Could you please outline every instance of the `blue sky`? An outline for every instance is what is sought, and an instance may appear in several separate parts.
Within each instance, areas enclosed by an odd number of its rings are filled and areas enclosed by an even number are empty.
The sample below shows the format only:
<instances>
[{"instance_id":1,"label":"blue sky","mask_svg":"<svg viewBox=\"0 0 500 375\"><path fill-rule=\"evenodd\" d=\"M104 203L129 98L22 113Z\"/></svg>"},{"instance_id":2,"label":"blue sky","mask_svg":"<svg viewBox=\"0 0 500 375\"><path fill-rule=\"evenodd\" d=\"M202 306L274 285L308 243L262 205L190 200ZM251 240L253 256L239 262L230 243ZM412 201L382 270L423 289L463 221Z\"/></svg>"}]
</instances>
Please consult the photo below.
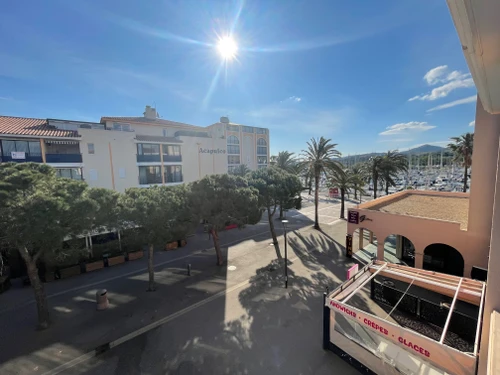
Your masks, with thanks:
<instances>
[{"instance_id":1,"label":"blue sky","mask_svg":"<svg viewBox=\"0 0 500 375\"><path fill-rule=\"evenodd\" d=\"M141 116L146 104L155 104L162 118L203 126L217 122L220 115L229 115L232 122L270 128L272 153L283 150L300 152L311 137L325 136L332 139L344 154L401 149L425 143L444 144L450 137L474 130L469 124L474 120L476 90L470 77L446 3L442 0L346 1L325 0L177 1L88 0L84 1L49 0L41 2L19 0L2 2L0 16L0 114L17 116L98 121L101 116ZM219 37L230 33L238 45L237 58L223 64L216 46Z\"/></svg>"}]
</instances>

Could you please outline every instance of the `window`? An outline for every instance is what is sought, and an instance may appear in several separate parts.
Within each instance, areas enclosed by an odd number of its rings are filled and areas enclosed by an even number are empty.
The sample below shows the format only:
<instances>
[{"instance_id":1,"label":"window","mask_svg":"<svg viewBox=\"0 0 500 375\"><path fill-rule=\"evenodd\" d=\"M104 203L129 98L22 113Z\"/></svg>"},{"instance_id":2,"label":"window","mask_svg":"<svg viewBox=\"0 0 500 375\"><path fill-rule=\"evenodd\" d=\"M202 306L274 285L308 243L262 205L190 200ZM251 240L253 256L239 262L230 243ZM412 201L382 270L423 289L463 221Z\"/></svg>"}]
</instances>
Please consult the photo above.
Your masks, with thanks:
<instances>
[{"instance_id":1,"label":"window","mask_svg":"<svg viewBox=\"0 0 500 375\"><path fill-rule=\"evenodd\" d=\"M163 133L163 137L168 137L168 129L164 128L162 131Z\"/></svg>"},{"instance_id":2,"label":"window","mask_svg":"<svg viewBox=\"0 0 500 375\"><path fill-rule=\"evenodd\" d=\"M259 138L257 141L257 155L263 155L267 156L267 143L265 139L263 138Z\"/></svg>"},{"instance_id":3,"label":"window","mask_svg":"<svg viewBox=\"0 0 500 375\"><path fill-rule=\"evenodd\" d=\"M268 164L267 157L268 156L259 156L257 157L258 163L259 164Z\"/></svg>"},{"instance_id":4,"label":"window","mask_svg":"<svg viewBox=\"0 0 500 375\"><path fill-rule=\"evenodd\" d=\"M228 131L239 132L239 126L237 125L232 125L228 124L227 126L226 124L226 128Z\"/></svg>"},{"instance_id":5,"label":"window","mask_svg":"<svg viewBox=\"0 0 500 375\"><path fill-rule=\"evenodd\" d=\"M255 128L257 134L267 134L267 129L261 128Z\"/></svg>"},{"instance_id":6,"label":"window","mask_svg":"<svg viewBox=\"0 0 500 375\"><path fill-rule=\"evenodd\" d=\"M239 139L235 136L229 136L227 139L227 144L228 144L227 148L227 152L228 154L239 155L240 153L240 148L239 143L240 145Z\"/></svg>"},{"instance_id":7,"label":"window","mask_svg":"<svg viewBox=\"0 0 500 375\"><path fill-rule=\"evenodd\" d=\"M6 140L2 140L2 152L3 156L10 157L12 152L24 152L26 157L36 157L41 158L41 150L40 141L24 141Z\"/></svg>"},{"instance_id":8,"label":"window","mask_svg":"<svg viewBox=\"0 0 500 375\"><path fill-rule=\"evenodd\" d=\"M160 145L158 144L144 144L138 143L140 144L137 144L138 155L160 155Z\"/></svg>"},{"instance_id":9,"label":"window","mask_svg":"<svg viewBox=\"0 0 500 375\"><path fill-rule=\"evenodd\" d=\"M180 146L172 145L162 145L163 153L164 155L175 156L180 156L181 154L181 148Z\"/></svg>"},{"instance_id":10,"label":"window","mask_svg":"<svg viewBox=\"0 0 500 375\"><path fill-rule=\"evenodd\" d=\"M95 150L94 143L89 143L87 144L88 148L88 154L95 154Z\"/></svg>"},{"instance_id":11,"label":"window","mask_svg":"<svg viewBox=\"0 0 500 375\"><path fill-rule=\"evenodd\" d=\"M68 178L78 180L83 180L82 172L81 168L57 168L56 171L56 175L59 177Z\"/></svg>"},{"instance_id":12,"label":"window","mask_svg":"<svg viewBox=\"0 0 500 375\"><path fill-rule=\"evenodd\" d=\"M266 168L267 166L267 164L262 164L264 165L258 165L258 169Z\"/></svg>"},{"instance_id":13,"label":"window","mask_svg":"<svg viewBox=\"0 0 500 375\"><path fill-rule=\"evenodd\" d=\"M238 155L228 155L228 164L240 164L240 156Z\"/></svg>"},{"instance_id":14,"label":"window","mask_svg":"<svg viewBox=\"0 0 500 375\"><path fill-rule=\"evenodd\" d=\"M174 166L170 165L169 166L165 166L165 181L168 183L181 182L183 181L182 170L182 166L178 166L178 165Z\"/></svg>"},{"instance_id":15,"label":"window","mask_svg":"<svg viewBox=\"0 0 500 375\"><path fill-rule=\"evenodd\" d=\"M113 126L112 128L113 130L124 131L131 131L131 128L130 124L121 123L113 122Z\"/></svg>"},{"instance_id":16,"label":"window","mask_svg":"<svg viewBox=\"0 0 500 375\"><path fill-rule=\"evenodd\" d=\"M238 166L236 165L231 165L229 166L228 167L228 172L231 173L235 171Z\"/></svg>"},{"instance_id":17,"label":"window","mask_svg":"<svg viewBox=\"0 0 500 375\"><path fill-rule=\"evenodd\" d=\"M248 133L254 133L254 128L252 127L247 126L243 126L242 129L243 132Z\"/></svg>"},{"instance_id":18,"label":"window","mask_svg":"<svg viewBox=\"0 0 500 375\"><path fill-rule=\"evenodd\" d=\"M161 184L162 182L161 171L161 167L159 166L143 166L139 167L139 184L143 185L148 184Z\"/></svg>"}]
</instances>

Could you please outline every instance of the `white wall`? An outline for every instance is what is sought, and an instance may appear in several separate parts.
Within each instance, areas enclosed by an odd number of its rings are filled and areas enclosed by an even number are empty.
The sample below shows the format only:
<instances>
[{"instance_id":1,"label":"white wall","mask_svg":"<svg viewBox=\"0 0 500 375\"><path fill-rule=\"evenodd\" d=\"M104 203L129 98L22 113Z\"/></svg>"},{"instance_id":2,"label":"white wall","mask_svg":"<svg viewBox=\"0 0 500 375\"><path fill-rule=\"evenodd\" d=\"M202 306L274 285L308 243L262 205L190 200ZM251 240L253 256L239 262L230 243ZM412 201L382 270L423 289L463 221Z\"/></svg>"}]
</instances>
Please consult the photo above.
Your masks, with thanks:
<instances>
[{"instance_id":1,"label":"white wall","mask_svg":"<svg viewBox=\"0 0 500 375\"><path fill-rule=\"evenodd\" d=\"M135 133L129 132L89 129L80 129L78 131L82 135L81 150L84 167L83 172L86 182L93 187L100 187L112 189L123 192L126 188L138 186L138 169L136 161L136 145L134 141ZM94 143L95 154L89 154L88 152L88 143Z\"/></svg>"}]
</instances>

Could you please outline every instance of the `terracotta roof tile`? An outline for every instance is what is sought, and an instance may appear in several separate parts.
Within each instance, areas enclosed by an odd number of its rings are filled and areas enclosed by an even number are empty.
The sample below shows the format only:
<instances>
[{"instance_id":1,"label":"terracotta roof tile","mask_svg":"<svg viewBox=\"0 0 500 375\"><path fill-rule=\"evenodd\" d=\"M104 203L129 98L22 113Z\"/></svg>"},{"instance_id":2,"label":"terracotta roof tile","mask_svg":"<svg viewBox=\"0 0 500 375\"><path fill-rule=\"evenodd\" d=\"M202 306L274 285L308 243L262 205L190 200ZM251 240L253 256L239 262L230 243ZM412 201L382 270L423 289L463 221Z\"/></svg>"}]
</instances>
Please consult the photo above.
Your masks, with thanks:
<instances>
[{"instance_id":1,"label":"terracotta roof tile","mask_svg":"<svg viewBox=\"0 0 500 375\"><path fill-rule=\"evenodd\" d=\"M0 116L0 135L4 134L15 135L23 135L41 137L68 137L75 138L80 137L77 131L63 130L48 125L46 119L27 118L4 116Z\"/></svg>"}]
</instances>

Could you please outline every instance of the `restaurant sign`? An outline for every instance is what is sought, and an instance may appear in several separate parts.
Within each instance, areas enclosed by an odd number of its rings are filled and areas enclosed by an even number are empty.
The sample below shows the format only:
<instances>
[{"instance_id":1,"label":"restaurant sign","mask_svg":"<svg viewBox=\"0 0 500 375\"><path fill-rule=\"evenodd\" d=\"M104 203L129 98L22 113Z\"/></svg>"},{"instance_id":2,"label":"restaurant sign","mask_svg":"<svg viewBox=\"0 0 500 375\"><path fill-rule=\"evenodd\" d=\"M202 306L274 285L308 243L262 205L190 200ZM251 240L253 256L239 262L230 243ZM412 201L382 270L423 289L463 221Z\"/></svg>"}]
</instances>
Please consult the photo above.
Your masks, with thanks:
<instances>
[{"instance_id":1,"label":"restaurant sign","mask_svg":"<svg viewBox=\"0 0 500 375\"><path fill-rule=\"evenodd\" d=\"M354 224L358 224L359 222L359 212L357 211L348 211L348 222Z\"/></svg>"},{"instance_id":2,"label":"restaurant sign","mask_svg":"<svg viewBox=\"0 0 500 375\"><path fill-rule=\"evenodd\" d=\"M474 374L476 358L414 332L375 316L364 312L359 309L336 300L328 298L325 304L330 308L332 312L337 313L354 322L385 339L406 350L411 354L415 354L426 361L428 361L450 373L464 375Z\"/></svg>"}]
</instances>

